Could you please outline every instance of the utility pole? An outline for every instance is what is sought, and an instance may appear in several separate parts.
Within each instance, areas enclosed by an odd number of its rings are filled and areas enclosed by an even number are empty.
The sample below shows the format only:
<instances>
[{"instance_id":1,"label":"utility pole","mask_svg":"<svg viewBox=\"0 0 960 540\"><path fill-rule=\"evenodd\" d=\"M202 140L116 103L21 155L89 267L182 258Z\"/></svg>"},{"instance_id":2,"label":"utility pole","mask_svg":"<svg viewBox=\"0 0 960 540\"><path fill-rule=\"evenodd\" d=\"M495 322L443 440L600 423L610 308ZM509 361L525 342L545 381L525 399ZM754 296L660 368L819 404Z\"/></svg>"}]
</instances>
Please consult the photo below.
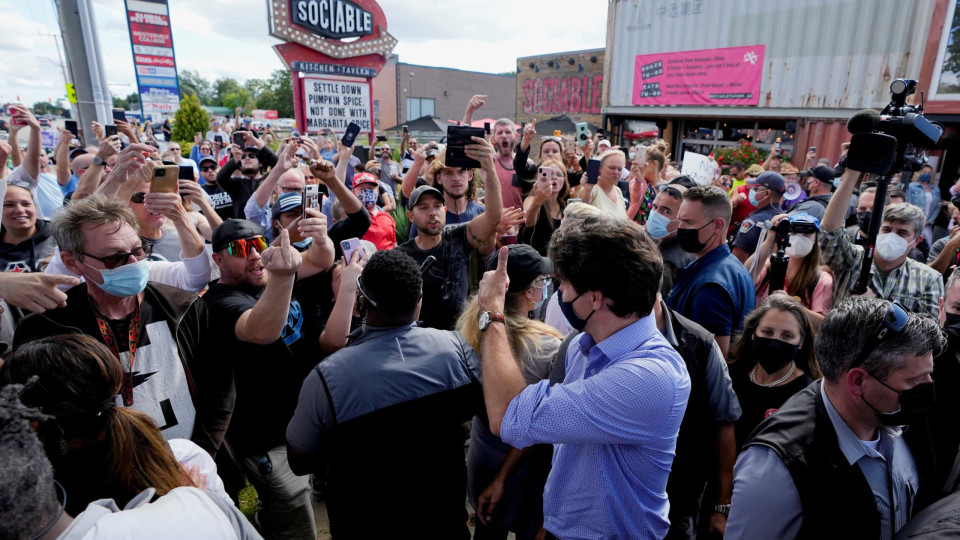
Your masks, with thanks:
<instances>
[{"instance_id":1,"label":"utility pole","mask_svg":"<svg viewBox=\"0 0 960 540\"><path fill-rule=\"evenodd\" d=\"M70 83L71 78L68 76L67 69L62 56L60 48L62 39L61 35L50 33L37 32L40 35L53 38L58 55L58 64L61 69L65 86L63 91L66 92L66 85ZM72 117L77 118L77 113L76 106L71 103L69 108L72 110Z\"/></svg>"},{"instance_id":2,"label":"utility pole","mask_svg":"<svg viewBox=\"0 0 960 540\"><path fill-rule=\"evenodd\" d=\"M101 68L102 61L92 2L88 0L57 0L57 8L61 34L64 42L64 47L77 96L78 122L82 129L93 121L97 121L103 124L110 123L112 116L112 99L107 85L105 73Z\"/></svg>"}]
</instances>

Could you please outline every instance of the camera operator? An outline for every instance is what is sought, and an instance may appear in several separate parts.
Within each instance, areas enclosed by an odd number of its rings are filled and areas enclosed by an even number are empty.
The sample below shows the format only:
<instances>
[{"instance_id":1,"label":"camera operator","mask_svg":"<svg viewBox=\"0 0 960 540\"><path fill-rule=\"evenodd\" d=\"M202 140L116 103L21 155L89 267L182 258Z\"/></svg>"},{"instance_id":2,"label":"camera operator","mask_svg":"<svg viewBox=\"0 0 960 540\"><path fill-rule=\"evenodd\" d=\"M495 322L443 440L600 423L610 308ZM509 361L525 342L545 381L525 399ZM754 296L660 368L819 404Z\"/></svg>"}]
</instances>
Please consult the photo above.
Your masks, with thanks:
<instances>
[{"instance_id":1,"label":"camera operator","mask_svg":"<svg viewBox=\"0 0 960 540\"><path fill-rule=\"evenodd\" d=\"M785 180L778 172L766 171L753 180L748 179L747 184L750 188L749 198L751 203L757 208L743 222L733 242L732 253L742 262L746 261L749 256L756 250L760 233L759 223L766 221L783 212L780 205L785 187Z\"/></svg>"},{"instance_id":2,"label":"camera operator","mask_svg":"<svg viewBox=\"0 0 960 540\"><path fill-rule=\"evenodd\" d=\"M788 216L784 214L778 215L772 220L773 226L756 252L746 263L747 268L753 268L751 274L757 289L756 302L758 308L769 296L772 287L776 290L783 290L800 301L811 324L816 332L833 303L833 278L829 273L821 271L821 261L820 250L817 242L820 229L820 221L812 215L800 213ZM788 257L784 283L773 283L774 274L771 270L771 254L775 251L778 237L777 230L782 228L789 231L789 244L783 253ZM760 261L766 261L761 264L754 264L754 258ZM784 227L784 218L789 223L789 227Z\"/></svg>"},{"instance_id":3,"label":"camera operator","mask_svg":"<svg viewBox=\"0 0 960 540\"><path fill-rule=\"evenodd\" d=\"M876 297L884 299L900 299L905 308L912 312L932 316L937 315L939 298L943 295L943 282L940 275L932 268L908 258L909 251L921 240L925 217L921 209L909 203L902 203L885 207L873 257L872 269L873 275L869 288ZM828 205L821 227L822 232L819 242L824 258L834 277L834 303L838 304L851 295L851 287L858 278L865 250L851 241L842 229L847 208L847 202L851 197L860 172L848 168L844 173L839 187Z\"/></svg>"}]
</instances>

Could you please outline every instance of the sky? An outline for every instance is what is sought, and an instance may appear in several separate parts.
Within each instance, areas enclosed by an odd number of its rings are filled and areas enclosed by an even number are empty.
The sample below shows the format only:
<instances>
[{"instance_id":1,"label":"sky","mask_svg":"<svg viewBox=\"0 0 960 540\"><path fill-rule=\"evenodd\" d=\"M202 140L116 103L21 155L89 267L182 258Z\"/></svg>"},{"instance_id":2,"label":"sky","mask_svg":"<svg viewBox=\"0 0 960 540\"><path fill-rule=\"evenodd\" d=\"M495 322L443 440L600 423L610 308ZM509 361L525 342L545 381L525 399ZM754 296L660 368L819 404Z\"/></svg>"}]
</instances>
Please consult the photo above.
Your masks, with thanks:
<instances>
[{"instance_id":1,"label":"sky","mask_svg":"<svg viewBox=\"0 0 960 540\"><path fill-rule=\"evenodd\" d=\"M572 0L485 0L379 0L386 17L389 31L399 42L393 52L399 55L401 62L495 73L516 70L516 58L554 52L605 47L607 1L601 0L576 1ZM170 15L178 70L195 70L211 81L224 76L241 80L266 77L274 70L284 67L271 47L280 41L268 35L267 0L170 0ZM65 97L64 80L52 34L60 34L53 0L0 0L6 32L0 32L0 103L18 100L27 104ZM93 0L103 63L112 95L125 96L137 90L123 0Z\"/></svg>"}]
</instances>

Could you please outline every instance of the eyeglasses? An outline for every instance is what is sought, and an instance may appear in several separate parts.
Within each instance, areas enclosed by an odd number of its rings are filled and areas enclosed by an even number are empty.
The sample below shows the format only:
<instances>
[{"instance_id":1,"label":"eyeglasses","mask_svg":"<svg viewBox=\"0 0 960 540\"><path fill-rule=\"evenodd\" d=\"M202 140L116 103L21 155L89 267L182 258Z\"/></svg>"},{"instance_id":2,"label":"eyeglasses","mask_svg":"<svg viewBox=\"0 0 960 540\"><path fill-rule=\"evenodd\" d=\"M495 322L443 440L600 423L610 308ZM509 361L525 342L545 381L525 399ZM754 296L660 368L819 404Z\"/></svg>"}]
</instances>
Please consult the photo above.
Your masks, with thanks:
<instances>
[{"instance_id":1,"label":"eyeglasses","mask_svg":"<svg viewBox=\"0 0 960 540\"><path fill-rule=\"evenodd\" d=\"M851 365L849 369L859 367L874 350L886 339L893 336L899 335L903 332L909 321L909 314L898 300L894 300L889 306L884 314L880 324L874 332L870 333L860 353Z\"/></svg>"},{"instance_id":2,"label":"eyeglasses","mask_svg":"<svg viewBox=\"0 0 960 540\"><path fill-rule=\"evenodd\" d=\"M139 261L143 260L153 252L153 245L149 244L135 247L131 252L117 253L103 257L99 257L82 251L83 256L89 257L99 261L104 265L106 269L113 269L127 264L131 255Z\"/></svg>"},{"instance_id":3,"label":"eyeglasses","mask_svg":"<svg viewBox=\"0 0 960 540\"><path fill-rule=\"evenodd\" d=\"M548 276L542 276L535 280L533 284L536 287L548 287L552 279Z\"/></svg>"},{"instance_id":4,"label":"eyeglasses","mask_svg":"<svg viewBox=\"0 0 960 540\"><path fill-rule=\"evenodd\" d=\"M298 193L302 194L304 192L304 188L294 187L287 187L281 186L280 188L281 192L286 193Z\"/></svg>"},{"instance_id":5,"label":"eyeglasses","mask_svg":"<svg viewBox=\"0 0 960 540\"><path fill-rule=\"evenodd\" d=\"M258 235L248 239L241 239L235 240L227 244L226 249L228 255L236 257L246 258L251 252L251 250L255 250L261 254L267 247L266 239L262 236Z\"/></svg>"},{"instance_id":6,"label":"eyeglasses","mask_svg":"<svg viewBox=\"0 0 960 540\"><path fill-rule=\"evenodd\" d=\"M200 167L201 171L206 172L213 171L217 169L217 165L207 165L209 166L204 166Z\"/></svg>"},{"instance_id":7,"label":"eyeglasses","mask_svg":"<svg viewBox=\"0 0 960 540\"><path fill-rule=\"evenodd\" d=\"M138 204L143 204L145 199L145 192L139 192L132 194L130 198L130 202Z\"/></svg>"}]
</instances>

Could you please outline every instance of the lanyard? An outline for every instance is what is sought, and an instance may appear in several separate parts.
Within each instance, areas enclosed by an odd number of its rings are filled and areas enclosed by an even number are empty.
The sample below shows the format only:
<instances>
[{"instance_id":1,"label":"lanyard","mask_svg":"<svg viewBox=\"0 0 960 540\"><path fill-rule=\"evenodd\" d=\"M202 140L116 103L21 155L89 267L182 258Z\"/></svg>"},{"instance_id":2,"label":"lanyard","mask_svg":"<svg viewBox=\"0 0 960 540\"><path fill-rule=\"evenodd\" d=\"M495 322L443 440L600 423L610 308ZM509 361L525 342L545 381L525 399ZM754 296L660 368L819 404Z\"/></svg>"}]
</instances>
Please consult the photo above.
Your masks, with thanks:
<instances>
[{"instance_id":1,"label":"lanyard","mask_svg":"<svg viewBox=\"0 0 960 540\"><path fill-rule=\"evenodd\" d=\"M130 360L128 369L124 373L121 391L124 406L129 407L134 404L133 393L133 368L135 353L139 343L140 335L140 305L138 301L128 329L128 341ZM111 327L105 317L96 310L94 310L99 329L106 345L116 357L122 361L116 340Z\"/></svg>"}]
</instances>

